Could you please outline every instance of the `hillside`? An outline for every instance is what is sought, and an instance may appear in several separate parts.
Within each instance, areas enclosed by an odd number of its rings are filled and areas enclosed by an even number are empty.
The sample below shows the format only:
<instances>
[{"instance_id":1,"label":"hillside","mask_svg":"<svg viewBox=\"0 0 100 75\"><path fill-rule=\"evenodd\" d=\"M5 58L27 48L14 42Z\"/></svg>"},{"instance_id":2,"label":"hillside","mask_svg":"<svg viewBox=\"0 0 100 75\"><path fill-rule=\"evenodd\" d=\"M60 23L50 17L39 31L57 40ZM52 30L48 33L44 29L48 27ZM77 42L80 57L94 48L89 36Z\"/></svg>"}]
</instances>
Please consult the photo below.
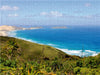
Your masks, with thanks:
<instances>
[{"instance_id":1,"label":"hillside","mask_svg":"<svg viewBox=\"0 0 100 75\"><path fill-rule=\"evenodd\" d=\"M0 36L0 68L0 74L3 75L88 75L99 75L100 73L100 54L94 57L90 56L91 57L86 57L82 58L78 56L75 56L69 55L57 49L50 46L44 45L42 45L38 44L23 40L11 37L8 37Z\"/></svg>"},{"instance_id":2,"label":"hillside","mask_svg":"<svg viewBox=\"0 0 100 75\"><path fill-rule=\"evenodd\" d=\"M40 58L42 56L50 59L54 59L55 57L60 58L64 58L68 56L68 57L72 57L69 55L68 55L65 53L57 49L50 46L38 44L23 40L14 38L12 37L6 37L0 36L0 40L1 44L0 42L1 47L2 47L7 44L7 41L12 40L16 41L16 42L21 50L21 51L23 55L23 57L27 59L27 58L31 59L36 58Z\"/></svg>"}]
</instances>

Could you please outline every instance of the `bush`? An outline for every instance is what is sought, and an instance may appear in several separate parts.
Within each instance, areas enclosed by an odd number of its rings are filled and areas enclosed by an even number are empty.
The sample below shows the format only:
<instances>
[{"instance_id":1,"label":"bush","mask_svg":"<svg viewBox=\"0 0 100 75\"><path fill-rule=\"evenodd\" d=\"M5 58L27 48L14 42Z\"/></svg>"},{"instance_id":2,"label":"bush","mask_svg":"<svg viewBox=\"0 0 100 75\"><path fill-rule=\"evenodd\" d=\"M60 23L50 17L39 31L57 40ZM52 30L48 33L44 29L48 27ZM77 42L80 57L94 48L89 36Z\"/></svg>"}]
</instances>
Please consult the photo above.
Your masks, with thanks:
<instances>
[{"instance_id":1,"label":"bush","mask_svg":"<svg viewBox=\"0 0 100 75\"><path fill-rule=\"evenodd\" d=\"M76 74L80 74L81 67L80 69L80 67L76 67L75 69L74 67L74 73Z\"/></svg>"},{"instance_id":2,"label":"bush","mask_svg":"<svg viewBox=\"0 0 100 75\"><path fill-rule=\"evenodd\" d=\"M14 61L10 60L6 60L4 63L4 66L13 67L17 67L16 62L17 61L12 60Z\"/></svg>"},{"instance_id":3,"label":"bush","mask_svg":"<svg viewBox=\"0 0 100 75\"><path fill-rule=\"evenodd\" d=\"M85 60L85 65L84 63L85 67L90 68L96 68L98 66L97 61L99 61L95 59L97 58L91 57L87 57Z\"/></svg>"},{"instance_id":4,"label":"bush","mask_svg":"<svg viewBox=\"0 0 100 75\"><path fill-rule=\"evenodd\" d=\"M78 60L76 63L76 66L82 67L83 63L82 60Z\"/></svg>"},{"instance_id":5,"label":"bush","mask_svg":"<svg viewBox=\"0 0 100 75\"><path fill-rule=\"evenodd\" d=\"M47 67L46 70L47 72L51 72L51 67Z\"/></svg>"}]
</instances>

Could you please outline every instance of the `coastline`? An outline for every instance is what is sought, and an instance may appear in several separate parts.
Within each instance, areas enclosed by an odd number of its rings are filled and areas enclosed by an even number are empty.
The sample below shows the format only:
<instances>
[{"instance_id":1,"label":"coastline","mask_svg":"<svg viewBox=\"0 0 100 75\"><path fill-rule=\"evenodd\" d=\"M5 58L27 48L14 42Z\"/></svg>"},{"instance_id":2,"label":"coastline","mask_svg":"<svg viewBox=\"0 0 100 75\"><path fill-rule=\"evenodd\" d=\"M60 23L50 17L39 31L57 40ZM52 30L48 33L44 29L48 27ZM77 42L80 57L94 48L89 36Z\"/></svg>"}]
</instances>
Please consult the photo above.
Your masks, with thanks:
<instances>
[{"instance_id":1,"label":"coastline","mask_svg":"<svg viewBox=\"0 0 100 75\"><path fill-rule=\"evenodd\" d=\"M43 27L35 27L25 28L13 26L3 25L1 26L0 27L0 36L8 36L10 34L7 34L11 31L24 30L28 30L37 29L41 29Z\"/></svg>"},{"instance_id":2,"label":"coastline","mask_svg":"<svg viewBox=\"0 0 100 75\"><path fill-rule=\"evenodd\" d=\"M66 53L67 54L71 55L82 56L81 53L82 55L82 50L75 50L63 49L55 46L57 45L50 43L44 44L46 43L42 43L39 41L34 40L25 38L19 37L16 36L16 31L19 31L17 30L13 31L11 31L8 33L12 32L11 33L15 35L13 36L7 36L9 37L13 37L19 39L20 39L34 43L36 43L42 45L48 45L55 48L60 50ZM88 57L86 56L95 56L99 54L100 52L98 52L90 50L85 50L84 49L83 56ZM91 54L92 55L90 55L90 54Z\"/></svg>"},{"instance_id":3,"label":"coastline","mask_svg":"<svg viewBox=\"0 0 100 75\"><path fill-rule=\"evenodd\" d=\"M82 50L75 50L63 49L59 47L56 47L56 45L52 43L45 43L47 44L43 43L42 43L32 39L30 39L19 37L16 36L16 31L20 31L21 29L16 28L18 29L13 29L13 28L9 30L0 30L0 36L5 36L12 37L24 40L34 43L36 43L42 45L48 45L58 49L68 54L73 55L81 56L82 52ZM84 50L83 55L85 56L89 56L87 55L91 56L95 56L99 53L100 53L100 52L93 51L91 50ZM23 30L23 29L22 28L22 30ZM92 55L90 55L90 54L91 54Z\"/></svg>"}]
</instances>

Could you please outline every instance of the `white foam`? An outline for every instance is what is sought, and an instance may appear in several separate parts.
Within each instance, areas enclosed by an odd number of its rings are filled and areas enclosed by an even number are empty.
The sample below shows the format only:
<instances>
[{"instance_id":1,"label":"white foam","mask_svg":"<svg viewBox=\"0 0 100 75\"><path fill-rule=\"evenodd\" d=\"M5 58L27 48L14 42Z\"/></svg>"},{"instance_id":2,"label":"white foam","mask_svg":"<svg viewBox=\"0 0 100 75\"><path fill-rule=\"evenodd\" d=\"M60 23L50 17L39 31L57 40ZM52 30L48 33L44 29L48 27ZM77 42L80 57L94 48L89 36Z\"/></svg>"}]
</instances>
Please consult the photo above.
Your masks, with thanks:
<instances>
[{"instance_id":1,"label":"white foam","mask_svg":"<svg viewBox=\"0 0 100 75\"><path fill-rule=\"evenodd\" d=\"M20 37L16 37L16 38L25 40L31 42L37 43L37 41L33 41L33 40Z\"/></svg>"},{"instance_id":2,"label":"white foam","mask_svg":"<svg viewBox=\"0 0 100 75\"><path fill-rule=\"evenodd\" d=\"M68 49L60 49L62 51L66 53L71 55L77 55L77 56L96 56L97 54L100 53L100 52L92 51L91 50L84 50L84 52L82 52L82 50L68 50ZM59 49L59 48L58 48Z\"/></svg>"},{"instance_id":3,"label":"white foam","mask_svg":"<svg viewBox=\"0 0 100 75\"><path fill-rule=\"evenodd\" d=\"M46 44L52 46L57 46L57 45L50 43Z\"/></svg>"},{"instance_id":4,"label":"white foam","mask_svg":"<svg viewBox=\"0 0 100 75\"><path fill-rule=\"evenodd\" d=\"M8 36L13 37L20 39L25 40L32 42L37 43L37 42L30 39L28 39L16 36L18 34L16 32L18 31L10 31L9 33L8 31Z\"/></svg>"},{"instance_id":5,"label":"white foam","mask_svg":"<svg viewBox=\"0 0 100 75\"><path fill-rule=\"evenodd\" d=\"M15 37L16 35L16 31L10 31L6 34L8 34L8 36Z\"/></svg>"}]
</instances>

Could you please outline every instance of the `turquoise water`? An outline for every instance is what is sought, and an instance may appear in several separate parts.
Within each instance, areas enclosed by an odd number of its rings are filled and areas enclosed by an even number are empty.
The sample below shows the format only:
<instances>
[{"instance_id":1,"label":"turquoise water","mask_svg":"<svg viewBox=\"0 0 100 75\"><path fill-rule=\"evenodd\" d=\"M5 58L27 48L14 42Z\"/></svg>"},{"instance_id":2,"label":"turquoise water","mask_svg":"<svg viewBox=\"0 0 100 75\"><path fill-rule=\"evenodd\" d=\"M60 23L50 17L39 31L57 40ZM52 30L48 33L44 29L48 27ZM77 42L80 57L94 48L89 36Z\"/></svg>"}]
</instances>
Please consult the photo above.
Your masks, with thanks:
<instances>
[{"instance_id":1,"label":"turquoise water","mask_svg":"<svg viewBox=\"0 0 100 75\"><path fill-rule=\"evenodd\" d=\"M88 56L92 55L93 56L97 55L100 51L100 28L98 27L70 27L66 29L52 29L48 27L44 27L43 29L27 30L22 30L13 32L10 34L16 34L11 36L31 41L37 43L48 45L58 48L65 52L69 54L76 55L82 56L81 55L83 54L83 56ZM83 49L83 53L82 52Z\"/></svg>"}]
</instances>

